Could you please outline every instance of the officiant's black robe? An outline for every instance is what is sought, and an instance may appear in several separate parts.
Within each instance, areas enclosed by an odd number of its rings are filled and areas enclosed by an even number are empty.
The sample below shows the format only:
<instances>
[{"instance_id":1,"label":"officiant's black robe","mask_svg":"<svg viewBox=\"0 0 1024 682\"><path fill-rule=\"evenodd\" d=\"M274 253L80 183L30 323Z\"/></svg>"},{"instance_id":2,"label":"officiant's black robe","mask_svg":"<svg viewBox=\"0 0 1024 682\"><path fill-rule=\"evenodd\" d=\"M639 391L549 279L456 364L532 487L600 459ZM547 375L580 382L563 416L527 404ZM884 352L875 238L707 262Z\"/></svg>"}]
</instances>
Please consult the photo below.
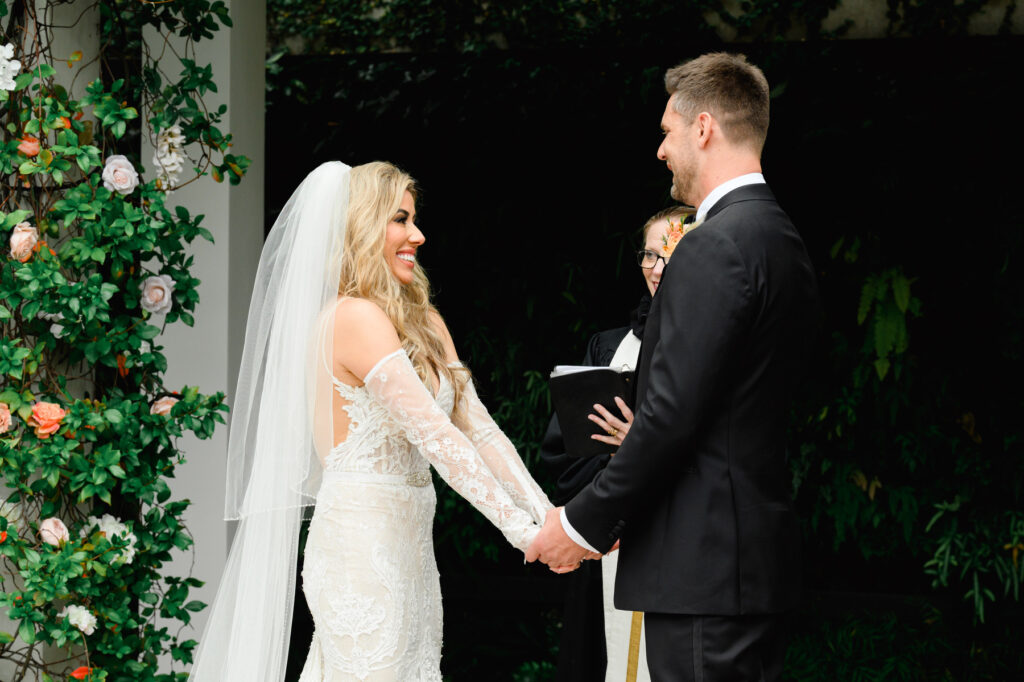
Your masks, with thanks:
<instances>
[{"instance_id":1,"label":"officiant's black robe","mask_svg":"<svg viewBox=\"0 0 1024 682\"><path fill-rule=\"evenodd\" d=\"M558 682L591 682L604 679L607 662L604 625L602 571L599 561L586 561L568 577L557 677ZM564 504L592 481L594 477L609 462L610 454L578 459L566 454L561 432L557 417L553 415L541 446L541 458L557 475L556 492L553 502L558 505ZM588 366L609 366L621 342L630 331L642 339L644 326L651 301L651 297L646 294L631 315L631 325L603 331L591 336L582 364Z\"/></svg>"}]
</instances>

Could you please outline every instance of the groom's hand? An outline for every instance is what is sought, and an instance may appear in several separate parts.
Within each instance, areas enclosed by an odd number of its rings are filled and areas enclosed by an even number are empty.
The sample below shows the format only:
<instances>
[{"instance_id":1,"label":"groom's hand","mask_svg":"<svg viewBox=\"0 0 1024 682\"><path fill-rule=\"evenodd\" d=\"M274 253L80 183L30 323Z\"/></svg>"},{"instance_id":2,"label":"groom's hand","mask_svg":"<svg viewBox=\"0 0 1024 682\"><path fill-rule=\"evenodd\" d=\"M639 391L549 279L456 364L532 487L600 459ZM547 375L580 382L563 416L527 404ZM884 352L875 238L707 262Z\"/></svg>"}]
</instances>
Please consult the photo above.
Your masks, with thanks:
<instances>
[{"instance_id":1,"label":"groom's hand","mask_svg":"<svg viewBox=\"0 0 1024 682\"><path fill-rule=\"evenodd\" d=\"M525 557L528 562L539 560L548 565L550 569L558 573L568 572L578 568L582 560L592 553L572 541L563 529L560 518L560 508L556 508L547 512L544 525L533 542L527 549Z\"/></svg>"}]
</instances>

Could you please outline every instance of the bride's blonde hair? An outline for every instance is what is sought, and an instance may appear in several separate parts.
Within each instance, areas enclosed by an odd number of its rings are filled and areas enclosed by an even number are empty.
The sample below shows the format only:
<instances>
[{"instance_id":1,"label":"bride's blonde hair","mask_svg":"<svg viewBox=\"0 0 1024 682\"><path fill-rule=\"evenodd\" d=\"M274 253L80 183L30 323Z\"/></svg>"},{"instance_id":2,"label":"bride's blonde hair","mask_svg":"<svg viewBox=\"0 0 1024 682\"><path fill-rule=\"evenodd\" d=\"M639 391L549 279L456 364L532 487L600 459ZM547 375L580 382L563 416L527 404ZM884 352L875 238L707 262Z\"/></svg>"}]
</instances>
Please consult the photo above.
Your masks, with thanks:
<instances>
[{"instance_id":1,"label":"bride's blonde hair","mask_svg":"<svg viewBox=\"0 0 1024 682\"><path fill-rule=\"evenodd\" d=\"M430 313L438 314L430 299L429 280L418 263L414 266L412 283L402 285L395 277L385 257L385 237L388 224L398 211L405 191L417 198L418 190L413 178L392 164L376 161L351 168L350 195L338 294L371 300L383 309L396 329L403 348L409 356L418 374L429 387L433 376L446 377L454 387L457 411L469 377L469 371L462 366L448 367L444 341L430 320Z\"/></svg>"}]
</instances>

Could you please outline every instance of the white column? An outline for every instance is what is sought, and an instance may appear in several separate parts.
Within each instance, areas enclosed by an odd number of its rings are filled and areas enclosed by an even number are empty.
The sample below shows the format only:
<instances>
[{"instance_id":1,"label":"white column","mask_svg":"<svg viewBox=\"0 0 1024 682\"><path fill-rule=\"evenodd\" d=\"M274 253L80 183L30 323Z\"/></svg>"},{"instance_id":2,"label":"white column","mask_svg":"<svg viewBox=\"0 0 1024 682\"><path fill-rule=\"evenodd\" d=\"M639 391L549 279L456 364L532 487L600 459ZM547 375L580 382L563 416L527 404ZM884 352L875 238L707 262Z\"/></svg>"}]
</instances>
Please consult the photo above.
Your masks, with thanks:
<instances>
[{"instance_id":1,"label":"white column","mask_svg":"<svg viewBox=\"0 0 1024 682\"><path fill-rule=\"evenodd\" d=\"M198 65L212 64L218 93L210 93L206 103L211 110L223 103L229 107L219 129L233 135L232 153L249 157L253 161L240 185L234 186L205 177L170 195L168 203L185 205L192 214L206 214L202 224L214 234L215 244L198 239L191 248L195 258L192 274L201 281L194 328L176 322L160 339L169 363L164 383L173 391L185 385L198 386L202 394L225 391L230 405L240 362L251 288L263 242L265 0L228 0L233 28L221 28L213 39L196 43ZM212 604L229 548L229 524L223 520L227 426L220 426L209 441L187 436L178 443L188 459L170 483L174 499L188 498L192 502L183 519L195 539L194 566L192 553L180 553L166 572L171 575L191 575L207 583L191 597ZM193 615L194 630L184 636L199 639L206 620L206 611ZM143 164L151 171L153 150L146 141L142 153ZM168 74L181 71L177 64L165 64Z\"/></svg>"}]
</instances>

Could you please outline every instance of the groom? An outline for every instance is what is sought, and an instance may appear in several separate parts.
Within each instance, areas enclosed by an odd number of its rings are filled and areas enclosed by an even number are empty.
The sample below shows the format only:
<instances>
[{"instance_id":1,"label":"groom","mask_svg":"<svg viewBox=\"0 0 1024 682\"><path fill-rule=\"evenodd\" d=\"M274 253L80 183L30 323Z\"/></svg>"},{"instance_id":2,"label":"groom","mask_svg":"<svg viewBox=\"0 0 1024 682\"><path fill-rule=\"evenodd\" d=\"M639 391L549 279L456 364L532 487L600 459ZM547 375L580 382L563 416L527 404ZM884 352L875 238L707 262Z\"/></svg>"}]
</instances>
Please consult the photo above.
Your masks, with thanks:
<instances>
[{"instance_id":1,"label":"groom","mask_svg":"<svg viewBox=\"0 0 1024 682\"><path fill-rule=\"evenodd\" d=\"M526 556L560 572L574 568L583 558L608 551L622 539L614 599L617 608L644 612L649 666L654 681L777 680L781 674L786 643L783 614L797 603L799 586L799 527L791 506L784 450L789 399L801 375L819 315L815 276L801 238L765 183L759 162L769 123L769 86L762 72L740 55L709 53L666 72L669 99L662 119L664 138L657 155L673 173L672 198L697 206L697 225L677 246L651 307L638 367L636 418L625 440L602 474L563 508L553 510Z\"/></svg>"}]
</instances>

